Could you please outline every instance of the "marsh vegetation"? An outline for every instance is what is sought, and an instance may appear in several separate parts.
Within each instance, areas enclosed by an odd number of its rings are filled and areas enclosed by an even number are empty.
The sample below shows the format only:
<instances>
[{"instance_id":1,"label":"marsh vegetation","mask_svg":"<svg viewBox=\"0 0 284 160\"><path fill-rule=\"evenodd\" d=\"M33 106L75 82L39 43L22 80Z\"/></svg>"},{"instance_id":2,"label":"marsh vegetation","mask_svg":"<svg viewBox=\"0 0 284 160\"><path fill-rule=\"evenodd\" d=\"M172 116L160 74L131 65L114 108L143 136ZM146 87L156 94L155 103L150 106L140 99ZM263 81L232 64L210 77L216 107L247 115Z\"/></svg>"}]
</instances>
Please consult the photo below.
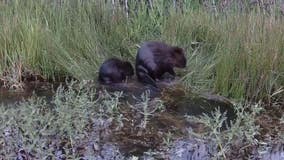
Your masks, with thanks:
<instances>
[{"instance_id":1,"label":"marsh vegetation","mask_svg":"<svg viewBox=\"0 0 284 160\"><path fill-rule=\"evenodd\" d=\"M54 84L60 82L65 85L51 89L48 99L36 95L19 102L2 104L0 118L0 157L6 159L18 157L27 157L37 159L67 158L104 159L135 159L139 157L154 157L164 159L174 157L180 143L175 141L182 138L195 139L186 146L191 146L191 143L206 145L202 152L209 159L213 157L222 159L247 158L259 158L275 144L283 150L284 136L284 20L279 3L271 4L268 11L260 4L252 7L248 4L232 4L228 7L222 7L223 1L206 1L202 4L195 1L144 1L125 1L128 5L107 1L87 0L83 1L75 0L66 1L56 0L12 0L0 2L0 87L10 90L18 89L24 92L31 80ZM197 93L212 92L228 98L233 101L236 116L229 129L223 130L227 117L217 110L210 116L205 115L195 116L177 116L168 112L175 102L175 96L180 94L179 89L173 89L155 98L149 98L149 92L142 93L136 101L126 102L122 92L112 92L97 90L84 81L92 81L92 85L96 86L99 67L106 58L117 57L134 63L138 47L142 41L157 40L185 48L188 63L186 69L178 70L179 84L184 89L182 97L192 92ZM203 126L194 128L187 126L190 121ZM7 92L1 92L1 100ZM77 79L76 83L69 79Z\"/></svg>"}]
</instances>

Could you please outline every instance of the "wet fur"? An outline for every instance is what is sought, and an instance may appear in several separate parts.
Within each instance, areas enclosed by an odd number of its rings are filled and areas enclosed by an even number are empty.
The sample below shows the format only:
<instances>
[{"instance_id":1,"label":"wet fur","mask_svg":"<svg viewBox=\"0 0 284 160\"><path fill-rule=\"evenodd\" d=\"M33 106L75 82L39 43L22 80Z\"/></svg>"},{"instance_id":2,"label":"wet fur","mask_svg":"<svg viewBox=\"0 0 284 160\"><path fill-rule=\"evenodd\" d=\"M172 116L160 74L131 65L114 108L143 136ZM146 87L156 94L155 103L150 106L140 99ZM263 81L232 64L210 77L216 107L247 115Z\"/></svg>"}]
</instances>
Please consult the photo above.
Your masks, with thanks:
<instances>
[{"instance_id":1,"label":"wet fur","mask_svg":"<svg viewBox=\"0 0 284 160\"><path fill-rule=\"evenodd\" d=\"M134 70L130 62L126 61L122 61L119 59L115 58L111 58L111 59L106 60L101 66L99 70L99 75L98 79L101 84L107 84L120 83L126 80L127 77L130 77L134 75Z\"/></svg>"},{"instance_id":2,"label":"wet fur","mask_svg":"<svg viewBox=\"0 0 284 160\"><path fill-rule=\"evenodd\" d=\"M186 60L185 55L183 49L176 47L171 46L164 43L162 42L151 41L143 43L138 51L136 59L136 73L138 80L144 83L150 84L156 87L157 87L156 82L157 79L161 80L164 74L168 72L168 73L174 77L175 77L174 67L182 68L186 67Z\"/></svg>"}]
</instances>

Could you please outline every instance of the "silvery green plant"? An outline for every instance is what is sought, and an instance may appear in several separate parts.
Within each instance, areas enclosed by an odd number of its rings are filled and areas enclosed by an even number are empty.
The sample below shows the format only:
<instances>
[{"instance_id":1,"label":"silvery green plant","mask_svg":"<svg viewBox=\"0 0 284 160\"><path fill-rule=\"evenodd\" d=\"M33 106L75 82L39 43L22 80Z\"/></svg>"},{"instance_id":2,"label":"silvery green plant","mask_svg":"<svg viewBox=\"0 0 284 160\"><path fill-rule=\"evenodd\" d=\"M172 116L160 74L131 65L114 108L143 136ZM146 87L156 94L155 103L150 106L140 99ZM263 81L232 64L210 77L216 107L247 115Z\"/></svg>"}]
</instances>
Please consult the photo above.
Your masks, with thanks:
<instances>
[{"instance_id":1,"label":"silvery green plant","mask_svg":"<svg viewBox=\"0 0 284 160\"><path fill-rule=\"evenodd\" d=\"M241 103L234 105L235 109L237 118L232 122L230 122L230 127L225 124L227 118L225 113L222 114L218 109L213 112L211 116L204 114L198 117L192 116L185 116L189 121L198 122L204 124L208 130L202 134L192 133L192 130L189 130L189 134L195 136L209 140L212 147L217 149L217 153L215 153L215 158L226 158L226 154L230 152L233 145L240 141L244 141L247 143L244 145L254 145L258 143L256 136L259 135L259 126L255 125L256 116L264 109L260 102L255 104L245 106ZM222 130L222 126L226 126L226 130Z\"/></svg>"},{"instance_id":2,"label":"silvery green plant","mask_svg":"<svg viewBox=\"0 0 284 160\"><path fill-rule=\"evenodd\" d=\"M117 124L117 128L115 129L118 129L124 126L123 121L124 119L125 121L125 117L120 113L119 108L121 104L120 99L121 98L123 97L123 92L116 92L110 93L105 90L100 93L98 104L98 109L99 109L96 115L103 119L107 119L112 122L114 120Z\"/></svg>"},{"instance_id":3,"label":"silvery green plant","mask_svg":"<svg viewBox=\"0 0 284 160\"><path fill-rule=\"evenodd\" d=\"M113 115L117 113L118 113L119 105L121 104L120 99L123 95L123 92L118 92L110 93L104 90L104 91L100 96L100 105L99 103L100 109L101 111L111 115Z\"/></svg>"},{"instance_id":4,"label":"silvery green plant","mask_svg":"<svg viewBox=\"0 0 284 160\"><path fill-rule=\"evenodd\" d=\"M141 123L141 128L143 128L145 129L150 118L151 115L152 117L154 113L158 111L163 111L164 107L163 102L158 98L151 99L150 96L150 91L148 90L141 94L140 98L135 98L137 101L135 105L131 105L130 103L130 107L135 110L140 114L143 115L143 120Z\"/></svg>"}]
</instances>

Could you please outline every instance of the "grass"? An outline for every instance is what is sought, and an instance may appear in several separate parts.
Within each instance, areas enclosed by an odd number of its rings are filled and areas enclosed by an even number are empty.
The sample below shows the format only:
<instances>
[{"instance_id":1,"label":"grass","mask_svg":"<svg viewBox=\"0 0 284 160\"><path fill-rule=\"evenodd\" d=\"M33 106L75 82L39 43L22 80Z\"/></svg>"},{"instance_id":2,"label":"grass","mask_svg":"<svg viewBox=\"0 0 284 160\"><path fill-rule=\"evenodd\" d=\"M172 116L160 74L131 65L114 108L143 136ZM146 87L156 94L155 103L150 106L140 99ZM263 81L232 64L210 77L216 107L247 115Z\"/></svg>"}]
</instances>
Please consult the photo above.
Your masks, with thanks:
<instances>
[{"instance_id":1,"label":"grass","mask_svg":"<svg viewBox=\"0 0 284 160\"><path fill-rule=\"evenodd\" d=\"M161 17L162 10L158 4L156 10L151 12L147 15L145 7L138 10L138 14L128 19L118 10L116 16L112 16L108 5L88 1L84 4L73 3L68 1L61 6L57 6L53 3L27 1L14 1L7 5L1 5L1 48L0 53L3 60L0 65L2 71L20 61L24 67L30 68L50 78L55 78L61 75L70 75L78 79L96 79L99 65L108 57L114 56L129 60L133 62L137 49L135 45L150 39L161 40L187 48L187 53L189 64L187 70L182 74L185 85L202 88L212 88L221 94L235 98L262 98L282 86L284 70L283 61L283 23L281 19L259 13L252 12L244 15L236 13L227 15L227 17L221 16L216 17L202 10L190 10L183 14L170 11L169 17ZM194 42L198 42L197 47L190 47Z\"/></svg>"},{"instance_id":2,"label":"grass","mask_svg":"<svg viewBox=\"0 0 284 160\"><path fill-rule=\"evenodd\" d=\"M147 40L161 40L185 48L189 66L184 70L178 70L178 74L187 88L193 88L197 90L212 90L225 96L242 101L250 101L257 102L261 100L269 104L283 105L284 67L284 22L277 10L268 14L258 9L244 12L233 11L224 13L216 10L212 13L204 9L193 1L187 1L183 7L183 12L177 11L172 7L165 9L166 4L156 0L152 10L147 10L146 5L142 4L135 10L136 4L130 4L129 19L121 9L112 10L111 4L102 1L90 0L81 1L71 0L60 4L56 1L37 0L14 0L7 3L0 2L0 74L0 85L2 80L9 86L21 84L21 70L31 70L55 81L63 76L71 76L79 80L92 80L96 79L99 66L107 58L115 56L130 61L134 64L137 48L140 43ZM73 83L67 89L59 88L53 98L52 105L40 98L34 98L13 106L1 106L1 123L0 127L4 132L0 138L0 156L14 157L21 147L30 153L37 153L37 157L56 157L54 147L50 147L50 136L55 142L55 146L64 141L70 151L69 158L74 159L81 156L73 150L84 140L97 138L86 134L89 128L90 122L94 124L101 119L106 119L110 122L116 121L118 128L122 126L125 119L119 112L121 93L110 94L106 92L98 99L94 97L95 91L79 85L79 90L73 90ZM224 117L217 112L213 119L206 116L193 119L208 126L210 131L201 138L210 138L217 149L216 157L224 159L228 158L227 151L233 151L238 139L242 138L248 142L243 147L254 145L260 128L255 123L260 108L265 109L260 105L241 104L237 107L238 118L228 131L220 132ZM141 97L142 101L133 106L143 120L140 125L146 128L150 119L157 110L162 109L162 102L158 101L154 104L158 108L149 108L150 101L147 97ZM171 145L173 135L169 132L163 141L167 147ZM284 123L283 114L280 123Z\"/></svg>"},{"instance_id":3,"label":"grass","mask_svg":"<svg viewBox=\"0 0 284 160\"><path fill-rule=\"evenodd\" d=\"M130 61L134 63L138 45L142 42L148 40L161 40L173 45L177 45L186 48L188 63L186 70L178 70L178 74L182 79L183 85L188 88L193 88L199 91L210 90L225 96L242 101L262 101L269 104L275 104L283 102L284 70L284 22L277 10L268 14L258 9L241 12L234 10L230 12L208 11L193 1L186 1L183 7L183 12L177 11L170 5L157 0L153 5L153 9L147 9L147 5L131 3L129 17L125 17L125 13L119 6L113 11L111 4L96 0L79 1L75 0L65 1L60 5L58 1L34 0L15 0L5 3L0 1L0 74L0 85L2 80L9 86L21 84L21 70L31 70L55 81L66 76L70 76L80 80L96 80L99 66L107 58L115 56ZM50 136L55 140L55 146L63 141L69 150L68 158L73 159L81 157L74 150L87 139L94 138L87 134L90 123L94 124L102 118L110 123L115 122L117 129L122 128L128 117L123 117L119 109L123 104L119 100L123 93L110 94L106 92L102 93L99 98L94 96L96 92L81 84L74 91L72 82L67 89L59 88L50 103L41 98L34 98L12 106L1 106L0 120L7 123L1 123L0 127L4 132L0 138L0 155L6 158L13 157L19 152L19 148L24 148L26 152L35 153L40 158L44 157L55 158L56 154L55 147L50 146ZM260 128L255 124L256 116L263 107L259 104L252 105L248 104L237 106L238 118L228 131L221 132L221 126L225 119L220 113L216 112L213 118L206 116L193 119L209 127L210 132L206 133L202 138L210 138L218 149L217 158L228 158L227 151L232 151L240 138L245 140L247 146L256 143ZM142 100L132 106L139 116L143 118L140 127L146 128L151 117L158 111L162 110L162 101L149 101L146 92ZM174 136L169 132L162 141L166 146L170 146ZM280 123L284 123L283 114ZM149 109L149 104L155 107ZM284 139L280 131L279 136Z\"/></svg>"},{"instance_id":4,"label":"grass","mask_svg":"<svg viewBox=\"0 0 284 160\"><path fill-rule=\"evenodd\" d=\"M165 4L153 3L153 9L148 12L145 5L141 5L139 9L134 10L135 5L130 5L130 14L128 20L121 8L116 10L112 16L111 4L90 0L82 2L76 1L67 1L60 5L55 1L21 1L17 0L1 5L0 22L0 73L5 71L19 63L25 68L31 69L35 72L40 73L50 79L55 79L61 76L71 76L80 80L87 79L96 79L99 66L106 58L114 56L134 62L137 49L136 45L146 40L161 40L186 48L188 63L187 69L181 73L185 85L199 89L211 89L223 95L238 99L263 99L284 85L284 47L283 42L284 31L282 18L275 14L267 15L260 11L244 13L237 12L220 14L216 15L203 10L191 1L186 3L183 13L177 12L171 7L165 12ZM165 14L169 16L160 16Z\"/></svg>"}]
</instances>

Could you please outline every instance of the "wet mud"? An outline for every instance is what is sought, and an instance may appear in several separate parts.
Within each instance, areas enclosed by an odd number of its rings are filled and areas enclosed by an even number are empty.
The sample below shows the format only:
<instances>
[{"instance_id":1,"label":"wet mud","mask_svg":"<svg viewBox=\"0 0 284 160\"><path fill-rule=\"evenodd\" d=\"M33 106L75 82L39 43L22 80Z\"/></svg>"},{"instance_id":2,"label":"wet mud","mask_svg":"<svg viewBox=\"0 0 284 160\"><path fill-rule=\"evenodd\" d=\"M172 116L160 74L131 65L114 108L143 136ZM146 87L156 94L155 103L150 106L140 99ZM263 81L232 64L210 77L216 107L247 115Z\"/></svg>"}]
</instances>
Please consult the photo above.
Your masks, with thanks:
<instances>
[{"instance_id":1,"label":"wet mud","mask_svg":"<svg viewBox=\"0 0 284 160\"><path fill-rule=\"evenodd\" d=\"M201 124L187 121L185 117L186 115L196 116L205 114L209 115L217 109L222 113L226 113L228 124L236 118L233 104L227 98L209 93L193 93L188 90L184 90L184 87L177 82L167 83L169 82L162 82L158 83L159 89L132 81L131 82L109 86L101 85L97 87L94 83L90 86L96 88L98 96L106 91L111 92L122 91L123 93L121 100L125 105L120 105L118 112L123 118L123 125L105 118L98 116L93 117L94 121L92 121L88 127L88 136L77 143L74 151L83 159L99 159L97 160L127 159L135 156L141 159L149 159L153 158L158 159L183 160L203 160L210 159L215 152L209 143L197 138L187 137L188 130L194 130L196 134L206 132L206 128ZM15 103L24 99L30 98L32 96L46 97L47 101L52 98L56 89L60 84L52 84L44 82L27 83L24 91L18 92L4 89L0 89L0 102L5 105ZM71 143L67 140L58 139L58 137L46 137L46 141L60 141L61 143L53 143L54 153L58 159L66 159L66 155ZM279 147L266 152L261 157L265 159L274 158L283 158L283 145L277 144ZM144 93L148 93L150 98L148 105L148 109L150 114L146 117L142 112L144 108L138 102L141 100ZM17 157L32 157L24 149L19 149ZM159 102L156 98L161 99L165 107L161 109L156 108ZM13 135L5 134L6 140L11 139ZM5 133L11 132L8 128Z\"/></svg>"}]
</instances>

